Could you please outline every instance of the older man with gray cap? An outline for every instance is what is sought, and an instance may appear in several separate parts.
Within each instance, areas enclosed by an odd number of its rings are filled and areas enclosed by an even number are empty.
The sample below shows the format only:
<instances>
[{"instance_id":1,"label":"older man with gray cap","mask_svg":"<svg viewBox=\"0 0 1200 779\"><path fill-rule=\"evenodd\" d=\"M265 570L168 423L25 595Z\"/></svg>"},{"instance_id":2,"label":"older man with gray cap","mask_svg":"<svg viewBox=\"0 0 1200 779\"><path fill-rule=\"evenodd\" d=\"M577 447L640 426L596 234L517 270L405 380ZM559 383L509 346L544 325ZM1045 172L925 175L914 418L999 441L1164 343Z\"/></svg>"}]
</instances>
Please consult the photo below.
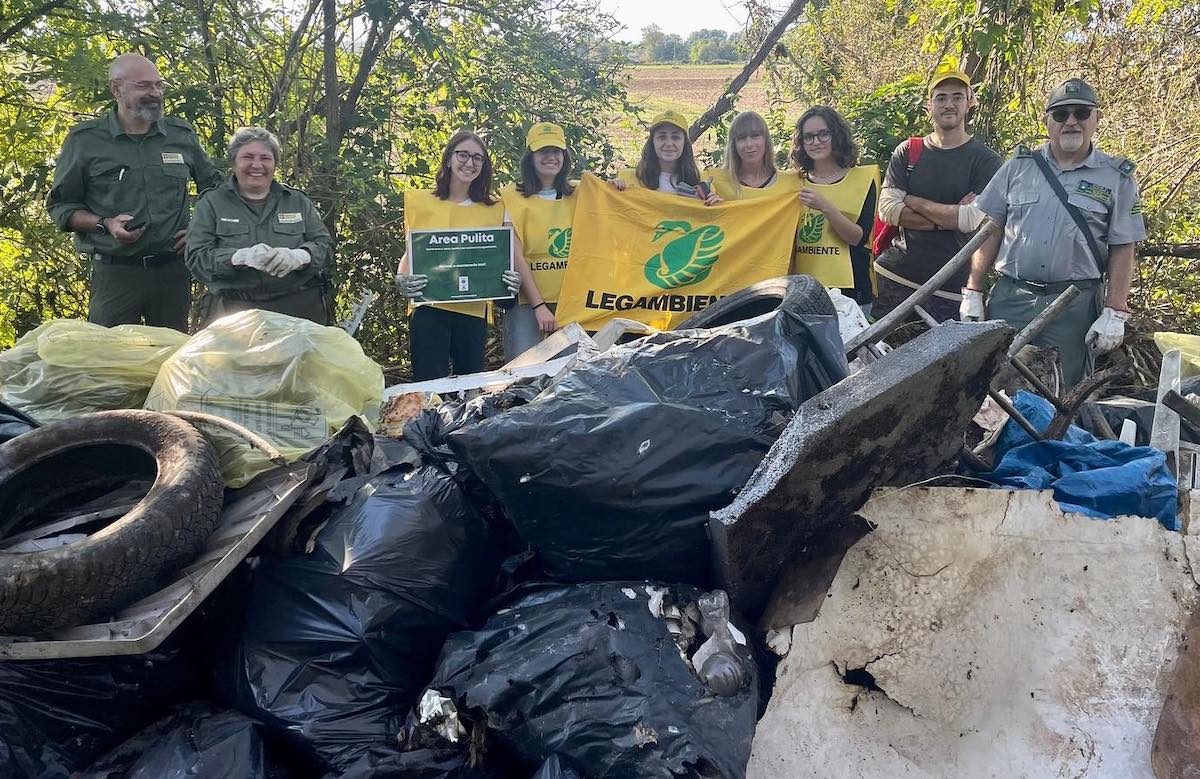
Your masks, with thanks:
<instances>
[{"instance_id":1,"label":"older man with gray cap","mask_svg":"<svg viewBox=\"0 0 1200 779\"><path fill-rule=\"evenodd\" d=\"M1134 244L1147 236L1131 161L1104 153L1091 142L1102 115L1095 90L1082 79L1072 78L1057 86L1048 97L1044 118L1050 141L1037 149L1019 146L1014 157L1005 162L975 203L978 208L1003 227L1003 234L992 237L975 254L960 310L962 320L999 319L1021 329L1072 284L1084 292L1033 341L1036 345L1057 347L1066 382L1075 384L1090 370L1093 356L1114 350L1123 340L1134 259ZM984 307L984 285L993 264L1000 273Z\"/></svg>"}]
</instances>

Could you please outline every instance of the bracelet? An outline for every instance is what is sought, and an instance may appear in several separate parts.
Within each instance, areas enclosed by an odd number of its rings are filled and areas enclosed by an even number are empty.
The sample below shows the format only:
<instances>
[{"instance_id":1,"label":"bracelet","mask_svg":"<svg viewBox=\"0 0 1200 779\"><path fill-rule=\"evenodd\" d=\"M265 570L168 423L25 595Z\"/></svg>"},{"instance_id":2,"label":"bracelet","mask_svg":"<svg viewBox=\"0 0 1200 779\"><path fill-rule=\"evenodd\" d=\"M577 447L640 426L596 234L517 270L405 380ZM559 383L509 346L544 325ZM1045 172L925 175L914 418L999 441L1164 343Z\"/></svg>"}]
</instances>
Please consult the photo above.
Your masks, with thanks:
<instances>
[{"instance_id":1,"label":"bracelet","mask_svg":"<svg viewBox=\"0 0 1200 779\"><path fill-rule=\"evenodd\" d=\"M535 310L540 307L546 307L548 308L547 304L544 301L532 306L532 310Z\"/></svg>"},{"instance_id":2,"label":"bracelet","mask_svg":"<svg viewBox=\"0 0 1200 779\"><path fill-rule=\"evenodd\" d=\"M981 293L985 290L977 289L973 288L964 286L961 291L966 292L976 292Z\"/></svg>"}]
</instances>

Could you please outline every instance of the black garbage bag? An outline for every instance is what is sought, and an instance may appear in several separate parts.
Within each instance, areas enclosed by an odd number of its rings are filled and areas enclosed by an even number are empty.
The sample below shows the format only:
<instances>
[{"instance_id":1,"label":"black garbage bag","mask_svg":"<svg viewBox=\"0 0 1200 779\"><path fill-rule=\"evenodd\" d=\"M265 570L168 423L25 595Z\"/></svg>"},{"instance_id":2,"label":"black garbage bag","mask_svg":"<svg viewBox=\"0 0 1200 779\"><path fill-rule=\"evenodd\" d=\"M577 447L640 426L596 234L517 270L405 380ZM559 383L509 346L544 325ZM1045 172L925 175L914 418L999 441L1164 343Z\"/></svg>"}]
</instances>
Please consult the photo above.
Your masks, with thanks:
<instances>
[{"instance_id":1,"label":"black garbage bag","mask_svg":"<svg viewBox=\"0 0 1200 779\"><path fill-rule=\"evenodd\" d=\"M39 426L37 422L22 412L0 401L0 444Z\"/></svg>"},{"instance_id":2,"label":"black garbage bag","mask_svg":"<svg viewBox=\"0 0 1200 779\"><path fill-rule=\"evenodd\" d=\"M257 723L235 712L218 710L205 703L193 703L181 707L170 716L144 729L95 763L79 779L183 779L187 777L224 777L240 779L287 779L286 770L269 760Z\"/></svg>"},{"instance_id":3,"label":"black garbage bag","mask_svg":"<svg viewBox=\"0 0 1200 779\"><path fill-rule=\"evenodd\" d=\"M316 537L313 553L302 557L265 559L258 570L230 678L220 681L235 708L262 721L315 765L342 770L372 746L394 744L405 717L429 677L446 634L470 623L475 609L489 595L498 567L490 532L448 475L427 465L416 470L393 470L375 477L358 489L349 503L333 515Z\"/></svg>"},{"instance_id":4,"label":"black garbage bag","mask_svg":"<svg viewBox=\"0 0 1200 779\"><path fill-rule=\"evenodd\" d=\"M170 706L200 690L204 677L185 641L171 641L171 646L138 656L65 660L11 661L0 663L0 777L7 779L63 779L91 764L96 758L161 715Z\"/></svg>"},{"instance_id":5,"label":"black garbage bag","mask_svg":"<svg viewBox=\"0 0 1200 779\"><path fill-rule=\"evenodd\" d=\"M613 582L570 585L526 585L477 631L456 633L447 640L429 689L451 701L469 744L485 738L484 764L497 755L503 764L524 763L528 772L555 756L562 764L542 768L568 777L567 769L589 779L704 776L737 779L744 776L757 719L758 687L753 655L739 632L732 659L738 675L733 688L718 694L701 680L692 662L707 639L696 633L695 604L702 592L687 586L656 587L645 582Z\"/></svg>"},{"instance_id":6,"label":"black garbage bag","mask_svg":"<svg viewBox=\"0 0 1200 779\"><path fill-rule=\"evenodd\" d=\"M480 766L470 767L468 754L462 750L450 748L426 748L403 752L392 750L374 749L363 755L340 774L330 774L326 779L425 779L526 779L521 775L513 776L502 769Z\"/></svg>"},{"instance_id":7,"label":"black garbage bag","mask_svg":"<svg viewBox=\"0 0 1200 779\"><path fill-rule=\"evenodd\" d=\"M569 581L641 578L708 585L711 565L705 527L709 512L728 505L762 459L791 414L805 400L844 377L845 367L835 317L795 314L783 310L718 328L658 333L612 349L582 363L530 403L450 432L446 437L455 454L499 497L522 539L533 546L551 578Z\"/></svg>"}]
</instances>

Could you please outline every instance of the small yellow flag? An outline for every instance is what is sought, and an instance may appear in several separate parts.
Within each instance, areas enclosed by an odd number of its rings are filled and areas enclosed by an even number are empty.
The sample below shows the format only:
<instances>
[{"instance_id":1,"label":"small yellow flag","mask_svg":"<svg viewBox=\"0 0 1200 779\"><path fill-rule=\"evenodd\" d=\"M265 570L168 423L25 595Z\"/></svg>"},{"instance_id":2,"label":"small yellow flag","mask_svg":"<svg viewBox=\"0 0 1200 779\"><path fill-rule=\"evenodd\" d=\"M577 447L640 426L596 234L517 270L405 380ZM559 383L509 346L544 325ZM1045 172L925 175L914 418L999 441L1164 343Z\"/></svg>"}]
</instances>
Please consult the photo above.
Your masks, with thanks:
<instances>
[{"instance_id":1,"label":"small yellow flag","mask_svg":"<svg viewBox=\"0 0 1200 779\"><path fill-rule=\"evenodd\" d=\"M585 175L578 190L569 260L556 314L560 326L574 320L590 332L598 329L611 319L619 317L640 321L660 329L670 329L722 297L763 280L787 274L801 208L795 193L738 201L727 201L711 207L696 199L634 187L622 192L591 175Z\"/></svg>"}]
</instances>

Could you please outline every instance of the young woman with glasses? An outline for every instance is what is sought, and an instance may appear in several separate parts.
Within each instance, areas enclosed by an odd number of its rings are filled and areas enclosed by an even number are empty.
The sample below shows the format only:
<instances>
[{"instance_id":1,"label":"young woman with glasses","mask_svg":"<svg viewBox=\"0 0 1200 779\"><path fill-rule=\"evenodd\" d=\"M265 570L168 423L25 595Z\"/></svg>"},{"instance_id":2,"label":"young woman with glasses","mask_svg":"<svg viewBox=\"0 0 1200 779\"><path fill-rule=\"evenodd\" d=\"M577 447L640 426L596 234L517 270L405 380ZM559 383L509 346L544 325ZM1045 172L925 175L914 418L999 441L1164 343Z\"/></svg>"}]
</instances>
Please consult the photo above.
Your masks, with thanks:
<instances>
[{"instance_id":1,"label":"young woman with glasses","mask_svg":"<svg viewBox=\"0 0 1200 779\"><path fill-rule=\"evenodd\" d=\"M427 282L426 275L412 273L411 254L407 252L401 260L396 280L397 287L410 301L409 335L413 381L424 381L443 377L454 373L459 375L483 371L489 314L489 302L424 303L421 298ZM443 151L433 191L406 191L404 198L405 231L503 226L504 206L492 191L493 168L484 139L469 130L461 130L452 136ZM521 285L521 274L516 270L504 271L504 281L514 296ZM523 260L518 242L514 239L514 254L519 268Z\"/></svg>"},{"instance_id":2,"label":"young woman with glasses","mask_svg":"<svg viewBox=\"0 0 1200 779\"><path fill-rule=\"evenodd\" d=\"M828 106L817 106L806 111L798 121L793 135L790 159L803 178L799 198L805 209L801 216L792 272L813 275L827 287L835 287L854 300L868 313L873 299L873 288L869 247L879 189L879 168L875 165L859 165L859 148L852 138L849 126L840 114Z\"/></svg>"}]
</instances>

